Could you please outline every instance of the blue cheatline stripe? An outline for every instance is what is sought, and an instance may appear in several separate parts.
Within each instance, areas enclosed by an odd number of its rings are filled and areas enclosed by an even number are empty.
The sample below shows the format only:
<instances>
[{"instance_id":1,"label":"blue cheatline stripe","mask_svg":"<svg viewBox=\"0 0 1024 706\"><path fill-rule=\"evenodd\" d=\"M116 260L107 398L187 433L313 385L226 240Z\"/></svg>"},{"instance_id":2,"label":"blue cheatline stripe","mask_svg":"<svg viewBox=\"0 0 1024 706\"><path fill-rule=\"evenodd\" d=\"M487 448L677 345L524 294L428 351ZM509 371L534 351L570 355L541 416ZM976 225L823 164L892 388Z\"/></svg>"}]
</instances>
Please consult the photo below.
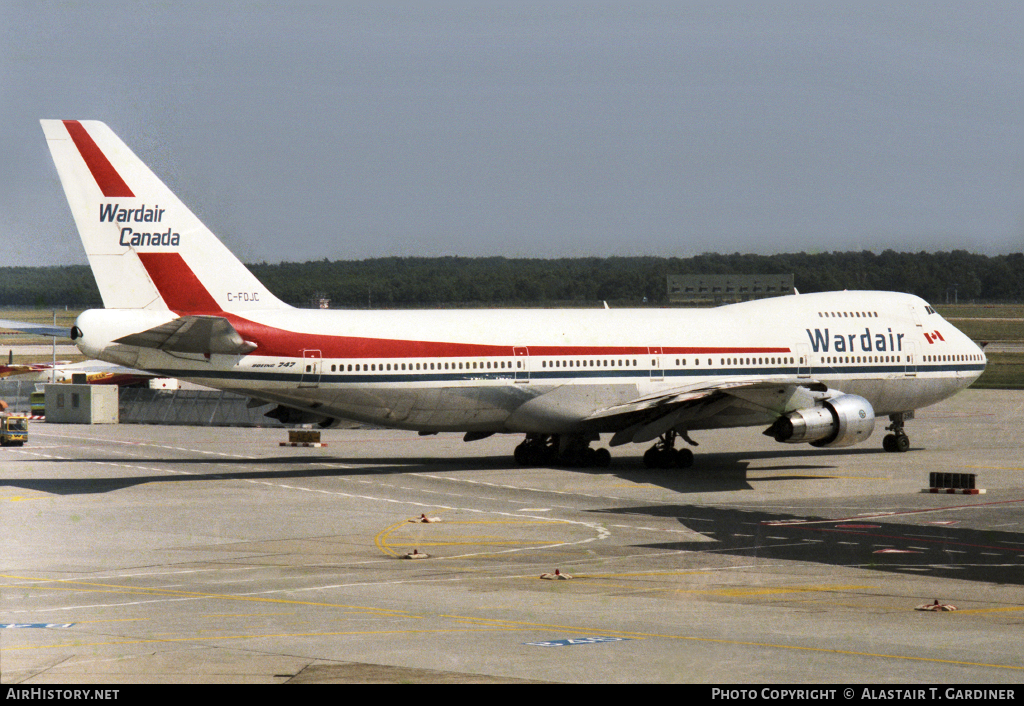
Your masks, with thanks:
<instances>
[{"instance_id":1,"label":"blue cheatline stripe","mask_svg":"<svg viewBox=\"0 0 1024 706\"><path fill-rule=\"evenodd\" d=\"M736 376L762 377L803 375L807 377L827 375L905 374L909 370L918 373L982 373L986 367L981 364L916 364L898 363L881 365L873 364L825 364L808 366L772 367L718 367L675 369L574 369L570 368L521 372L521 379L549 381L614 379L629 380L648 380L653 377L680 378ZM165 377L296 383L350 384L432 382L451 382L496 381L515 382L516 370L490 371L482 370L433 372L413 371L391 371L384 373L321 373L318 377L311 373L274 373L244 370L200 370L156 369L149 372Z\"/></svg>"}]
</instances>

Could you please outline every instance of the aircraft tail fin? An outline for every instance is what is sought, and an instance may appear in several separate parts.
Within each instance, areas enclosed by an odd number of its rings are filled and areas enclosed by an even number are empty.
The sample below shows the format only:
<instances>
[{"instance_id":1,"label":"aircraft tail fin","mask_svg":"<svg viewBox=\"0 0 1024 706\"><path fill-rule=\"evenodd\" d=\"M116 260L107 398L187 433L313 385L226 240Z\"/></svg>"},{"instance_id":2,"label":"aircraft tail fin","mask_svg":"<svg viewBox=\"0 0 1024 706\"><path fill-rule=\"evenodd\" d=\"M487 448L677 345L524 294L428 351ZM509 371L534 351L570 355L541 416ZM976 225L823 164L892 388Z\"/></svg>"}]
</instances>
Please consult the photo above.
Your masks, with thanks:
<instances>
[{"instance_id":1,"label":"aircraft tail fin","mask_svg":"<svg viewBox=\"0 0 1024 706\"><path fill-rule=\"evenodd\" d=\"M101 295L105 308L170 310L180 314L210 314L287 307L277 299L105 124L97 121L41 120L42 127Z\"/></svg>"}]
</instances>

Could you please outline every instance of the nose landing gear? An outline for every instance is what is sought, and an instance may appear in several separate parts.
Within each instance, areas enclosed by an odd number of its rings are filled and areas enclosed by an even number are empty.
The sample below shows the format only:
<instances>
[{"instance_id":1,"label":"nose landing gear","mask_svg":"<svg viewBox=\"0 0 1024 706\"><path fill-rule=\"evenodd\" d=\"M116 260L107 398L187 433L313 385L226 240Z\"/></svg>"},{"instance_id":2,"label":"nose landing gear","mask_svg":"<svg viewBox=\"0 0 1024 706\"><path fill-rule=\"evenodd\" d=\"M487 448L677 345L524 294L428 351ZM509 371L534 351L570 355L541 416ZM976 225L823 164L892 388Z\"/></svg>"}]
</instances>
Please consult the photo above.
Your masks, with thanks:
<instances>
[{"instance_id":1,"label":"nose landing gear","mask_svg":"<svg viewBox=\"0 0 1024 706\"><path fill-rule=\"evenodd\" d=\"M885 430L894 432L883 437L883 449L887 452L896 452L900 453L905 452L910 449L910 441L904 430L904 424L907 417L907 413L897 413L889 416L891 423Z\"/></svg>"}]
</instances>

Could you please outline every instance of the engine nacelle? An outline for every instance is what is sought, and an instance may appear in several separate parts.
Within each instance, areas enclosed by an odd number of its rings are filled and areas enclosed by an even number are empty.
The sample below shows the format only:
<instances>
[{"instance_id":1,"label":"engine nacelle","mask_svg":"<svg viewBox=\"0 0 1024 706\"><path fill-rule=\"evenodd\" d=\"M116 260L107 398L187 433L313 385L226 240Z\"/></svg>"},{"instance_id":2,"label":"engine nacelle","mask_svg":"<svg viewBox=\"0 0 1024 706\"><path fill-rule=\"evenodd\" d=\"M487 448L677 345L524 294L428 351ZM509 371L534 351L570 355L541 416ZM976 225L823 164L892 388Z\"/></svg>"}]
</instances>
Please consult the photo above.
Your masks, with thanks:
<instances>
[{"instance_id":1,"label":"engine nacelle","mask_svg":"<svg viewBox=\"0 0 1024 706\"><path fill-rule=\"evenodd\" d=\"M870 402L860 396L847 394L823 401L823 406L797 410L779 418L763 433L773 437L776 441L788 443L807 443L819 447L837 447L853 445L866 440L874 430L875 414Z\"/></svg>"}]
</instances>

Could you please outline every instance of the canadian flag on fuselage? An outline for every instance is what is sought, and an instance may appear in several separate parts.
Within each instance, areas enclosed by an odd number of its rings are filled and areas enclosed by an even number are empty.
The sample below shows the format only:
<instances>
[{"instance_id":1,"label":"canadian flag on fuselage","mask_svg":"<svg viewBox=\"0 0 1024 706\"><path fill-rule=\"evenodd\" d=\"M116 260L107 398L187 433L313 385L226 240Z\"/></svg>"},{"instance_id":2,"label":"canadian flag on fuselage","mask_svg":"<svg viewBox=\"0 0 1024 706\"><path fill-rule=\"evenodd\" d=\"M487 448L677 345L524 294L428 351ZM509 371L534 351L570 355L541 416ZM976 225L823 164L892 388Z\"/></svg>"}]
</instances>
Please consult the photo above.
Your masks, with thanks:
<instances>
[{"instance_id":1,"label":"canadian flag on fuselage","mask_svg":"<svg viewBox=\"0 0 1024 706\"><path fill-rule=\"evenodd\" d=\"M106 309L170 310L179 314L211 314L287 307L275 297L104 123L96 121L40 120L49 147Z\"/></svg>"}]
</instances>

